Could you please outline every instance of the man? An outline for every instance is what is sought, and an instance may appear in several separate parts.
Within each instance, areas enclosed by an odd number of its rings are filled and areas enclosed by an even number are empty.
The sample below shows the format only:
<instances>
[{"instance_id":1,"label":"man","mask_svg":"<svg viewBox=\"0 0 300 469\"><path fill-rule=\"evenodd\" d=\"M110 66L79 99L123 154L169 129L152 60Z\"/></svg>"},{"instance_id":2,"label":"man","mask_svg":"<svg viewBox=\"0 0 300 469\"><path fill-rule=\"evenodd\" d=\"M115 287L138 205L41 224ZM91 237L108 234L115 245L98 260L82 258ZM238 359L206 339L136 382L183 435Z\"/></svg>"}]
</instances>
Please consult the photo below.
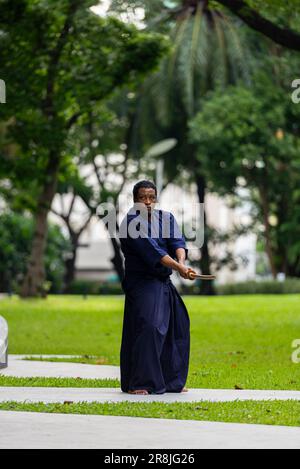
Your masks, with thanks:
<instances>
[{"instance_id":1,"label":"man","mask_svg":"<svg viewBox=\"0 0 300 469\"><path fill-rule=\"evenodd\" d=\"M157 188L151 181L141 181L134 186L133 193L134 204L120 225L120 244L125 257L125 276L122 282L122 286L125 293L125 304L121 347L120 352L121 378L121 390L133 394L161 394L165 392L177 392L188 391L185 387L188 371L190 344L190 326L188 313L182 299L170 279L172 270L178 271L183 278L187 279L189 273L194 271L185 265L187 254L185 239L180 233L174 217L171 213L154 209L157 198Z\"/></svg>"}]
</instances>

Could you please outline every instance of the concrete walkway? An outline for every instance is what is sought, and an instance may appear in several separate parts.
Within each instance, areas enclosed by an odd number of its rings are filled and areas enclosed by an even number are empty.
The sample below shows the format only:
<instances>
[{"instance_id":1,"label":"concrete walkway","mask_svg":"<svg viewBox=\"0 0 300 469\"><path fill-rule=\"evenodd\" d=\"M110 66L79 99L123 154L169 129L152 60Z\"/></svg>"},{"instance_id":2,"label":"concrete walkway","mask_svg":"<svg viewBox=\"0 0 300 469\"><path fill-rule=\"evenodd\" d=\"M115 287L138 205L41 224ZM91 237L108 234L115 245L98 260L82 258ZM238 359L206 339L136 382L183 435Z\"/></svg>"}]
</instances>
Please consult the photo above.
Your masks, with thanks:
<instances>
[{"instance_id":1,"label":"concrete walkway","mask_svg":"<svg viewBox=\"0 0 300 469\"><path fill-rule=\"evenodd\" d=\"M300 449L300 429L291 427L234 424L165 419L140 418L130 417L51 414L0 411L0 449L9 448L85 448L130 449L147 448L151 449L220 448L233 448ZM21 387L0 387L0 402L8 401L57 403L66 401L77 402L187 402L209 401L216 402L255 400L285 400L289 399L300 400L300 391L270 391L248 390L190 389L188 393L139 396L122 393L120 389L114 388L53 388ZM119 379L120 375L119 367L100 365L89 365L73 363L56 363L41 361L23 361L24 356L9 356L9 368L0 371L0 375L22 377L46 377L115 378ZM71 356L58 356L62 358Z\"/></svg>"},{"instance_id":2,"label":"concrete walkway","mask_svg":"<svg viewBox=\"0 0 300 469\"><path fill-rule=\"evenodd\" d=\"M161 419L106 416L94 416L33 413L0 411L0 449L29 449L33 448L54 449L58 448L117 449L137 449L141 448L154 449L211 449L300 449L300 428L289 427L237 424ZM111 456L111 451L106 453Z\"/></svg>"},{"instance_id":3,"label":"concrete walkway","mask_svg":"<svg viewBox=\"0 0 300 469\"><path fill-rule=\"evenodd\" d=\"M205 389L190 389L188 393L166 393L162 395L130 395L122 392L117 388L72 388L2 387L0 391L0 402L11 400L22 402L25 400L29 402L43 402L47 403L68 401L79 402L121 402L125 401L140 402L194 402L206 400L213 402L256 400L300 400L300 391L239 390ZM89 365L77 363L68 363L24 360L25 355L9 355L9 367L0 371L0 375L19 377L40 377L106 379L104 378L120 379L120 370L118 366L96 365ZM29 355L33 357L50 357L69 358L72 356L60 355Z\"/></svg>"},{"instance_id":4,"label":"concrete walkway","mask_svg":"<svg viewBox=\"0 0 300 469\"><path fill-rule=\"evenodd\" d=\"M120 372L119 367L115 366L101 365L92 365L76 363L51 362L41 361L32 361L23 359L27 355L9 355L8 360L8 368L0 371L0 375L18 377L38 377L61 378L72 378L93 379L120 379ZM57 356L47 355L42 358L50 358L54 357L63 358L71 358L71 356ZM36 357L41 357L41 355Z\"/></svg>"},{"instance_id":5,"label":"concrete walkway","mask_svg":"<svg viewBox=\"0 0 300 469\"><path fill-rule=\"evenodd\" d=\"M186 393L167 393L159 395L133 395L121 392L119 388L57 388L35 387L0 387L0 402L12 401L38 403L36 402L53 403L62 403L66 401L79 402L122 402L126 401L135 402L163 402L167 403L178 402L196 402L200 401L223 402L227 402L251 400L255 401L262 400L295 400L300 401L300 391L263 391L255 390L243 391L212 389L191 389Z\"/></svg>"}]
</instances>

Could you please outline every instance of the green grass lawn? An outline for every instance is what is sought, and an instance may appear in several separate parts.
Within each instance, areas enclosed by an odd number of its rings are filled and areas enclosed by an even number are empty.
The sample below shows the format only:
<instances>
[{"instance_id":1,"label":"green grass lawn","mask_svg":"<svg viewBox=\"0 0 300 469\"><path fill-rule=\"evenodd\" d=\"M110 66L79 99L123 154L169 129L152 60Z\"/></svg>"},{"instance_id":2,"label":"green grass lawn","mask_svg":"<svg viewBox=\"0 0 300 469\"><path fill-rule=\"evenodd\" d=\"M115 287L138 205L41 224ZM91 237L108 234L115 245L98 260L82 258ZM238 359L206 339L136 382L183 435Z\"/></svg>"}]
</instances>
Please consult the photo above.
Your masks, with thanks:
<instances>
[{"instance_id":1,"label":"green grass lawn","mask_svg":"<svg viewBox=\"0 0 300 469\"><path fill-rule=\"evenodd\" d=\"M159 418L227 422L234 422L254 424L300 426L300 402L290 401L273 401L269 402L263 401L251 402L253 401L219 403L203 402L196 403L174 403L170 404L157 402L147 403L134 403L130 402L114 403L106 403L48 404L39 403L35 404L10 402L4 403L0 403L0 410L41 412L54 413L63 413L91 415L105 415L128 416L152 418Z\"/></svg>"},{"instance_id":2,"label":"green grass lawn","mask_svg":"<svg viewBox=\"0 0 300 469\"><path fill-rule=\"evenodd\" d=\"M120 384L119 380L115 379L93 379L71 378L57 378L35 377L18 378L9 376L0 376L0 386L13 387L57 387L86 388L119 388Z\"/></svg>"},{"instance_id":3,"label":"green grass lawn","mask_svg":"<svg viewBox=\"0 0 300 469\"><path fill-rule=\"evenodd\" d=\"M289 389L300 390L300 364L293 364L291 360L292 349L291 344L294 339L300 338L300 295L251 295L207 297L184 297L191 319L191 353L190 368L187 386L206 388L231 388L238 387L252 389ZM100 363L118 365L123 313L123 297L90 297L86 300L79 296L49 296L47 300L21 300L16 297L0 301L0 314L7 319L9 326L9 352L17 354L61 354L97 356ZM95 363L95 358L86 358L85 362Z\"/></svg>"}]
</instances>

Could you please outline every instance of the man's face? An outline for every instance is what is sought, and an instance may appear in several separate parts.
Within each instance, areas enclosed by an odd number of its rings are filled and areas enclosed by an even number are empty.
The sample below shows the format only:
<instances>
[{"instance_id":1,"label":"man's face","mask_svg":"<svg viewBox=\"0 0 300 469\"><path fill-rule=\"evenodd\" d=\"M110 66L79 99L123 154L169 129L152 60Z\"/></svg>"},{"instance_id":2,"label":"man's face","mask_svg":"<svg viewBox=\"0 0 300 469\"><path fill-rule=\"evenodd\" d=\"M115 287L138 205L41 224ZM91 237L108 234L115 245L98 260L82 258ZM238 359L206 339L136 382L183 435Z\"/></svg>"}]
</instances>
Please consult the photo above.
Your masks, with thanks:
<instances>
[{"instance_id":1,"label":"man's face","mask_svg":"<svg viewBox=\"0 0 300 469\"><path fill-rule=\"evenodd\" d=\"M140 188L137 196L135 202L142 203L146 205L149 214L151 211L151 209L153 209L156 203L157 199L155 191L153 188Z\"/></svg>"}]
</instances>

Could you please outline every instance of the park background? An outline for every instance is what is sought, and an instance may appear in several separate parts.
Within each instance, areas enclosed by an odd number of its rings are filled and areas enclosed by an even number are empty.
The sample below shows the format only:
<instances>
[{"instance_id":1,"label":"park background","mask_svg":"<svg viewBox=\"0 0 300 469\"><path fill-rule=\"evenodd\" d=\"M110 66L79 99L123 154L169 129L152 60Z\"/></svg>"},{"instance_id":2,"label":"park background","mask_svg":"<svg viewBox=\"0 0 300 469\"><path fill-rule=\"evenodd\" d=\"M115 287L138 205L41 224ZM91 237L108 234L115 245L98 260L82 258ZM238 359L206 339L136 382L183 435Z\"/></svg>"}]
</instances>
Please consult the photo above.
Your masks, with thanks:
<instances>
[{"instance_id":1,"label":"park background","mask_svg":"<svg viewBox=\"0 0 300 469\"><path fill-rule=\"evenodd\" d=\"M0 311L10 327L10 352L16 354L79 354L83 362L118 365L123 302L120 280L123 274L123 261L118 240L107 236L107 229L96 212L101 203L116 203L120 195L129 197L135 182L144 178L159 182L161 206L172 211L173 202L185 198L191 203L205 204L205 239L201 251L191 244L192 264L197 270L218 276L215 282L181 283L178 277L174 279L188 306L192 328L192 354L188 385L195 387L243 389L299 389L300 365L292 361L293 343L299 336L300 246L300 107L297 90L300 68L299 1L133 0L129 2L117 0L99 2L74 0L51 1L20 0L20 2L0 1L0 78L5 84L5 101L0 104L0 289L4 297L0 303ZM277 404L272 411L250 413L250 420L299 424L299 403ZM163 154L154 150L164 144L175 138L177 144ZM0 376L1 385L25 383ZM57 381L37 380L34 385L58 385ZM288 412L284 405L294 405L296 412ZM248 409L239 419L249 419ZM74 385L92 385L83 381ZM232 418L230 413L219 418Z\"/></svg>"}]
</instances>

